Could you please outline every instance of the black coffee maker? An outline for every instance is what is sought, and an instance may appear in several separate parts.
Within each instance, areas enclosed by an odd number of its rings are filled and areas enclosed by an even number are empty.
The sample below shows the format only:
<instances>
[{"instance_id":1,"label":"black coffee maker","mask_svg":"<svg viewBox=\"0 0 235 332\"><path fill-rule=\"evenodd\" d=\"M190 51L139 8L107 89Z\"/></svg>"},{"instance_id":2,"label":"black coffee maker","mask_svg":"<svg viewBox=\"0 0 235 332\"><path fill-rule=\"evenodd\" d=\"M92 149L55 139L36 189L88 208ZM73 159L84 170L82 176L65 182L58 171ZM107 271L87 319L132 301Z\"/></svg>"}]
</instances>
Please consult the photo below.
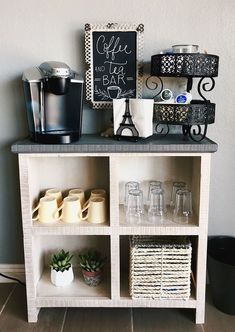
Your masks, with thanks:
<instances>
[{"instance_id":1,"label":"black coffee maker","mask_svg":"<svg viewBox=\"0 0 235 332\"><path fill-rule=\"evenodd\" d=\"M58 144L70 143L79 140L81 135L82 119L83 95L83 90L84 82L75 71L71 70L69 66L62 62L51 61L42 63L40 66L33 67L27 70L23 74L23 81L26 104L30 136L36 142L54 144Z\"/></svg>"}]
</instances>

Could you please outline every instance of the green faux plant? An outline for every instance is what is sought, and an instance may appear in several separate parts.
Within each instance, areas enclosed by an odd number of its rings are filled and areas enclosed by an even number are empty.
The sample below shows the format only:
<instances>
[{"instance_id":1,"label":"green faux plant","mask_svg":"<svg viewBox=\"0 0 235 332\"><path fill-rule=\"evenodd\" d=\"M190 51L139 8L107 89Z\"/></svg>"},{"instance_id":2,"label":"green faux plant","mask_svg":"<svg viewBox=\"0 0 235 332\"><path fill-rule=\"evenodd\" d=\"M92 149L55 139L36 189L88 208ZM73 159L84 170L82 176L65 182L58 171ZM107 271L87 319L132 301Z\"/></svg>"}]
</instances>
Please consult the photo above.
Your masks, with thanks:
<instances>
[{"instance_id":1,"label":"green faux plant","mask_svg":"<svg viewBox=\"0 0 235 332\"><path fill-rule=\"evenodd\" d=\"M67 252L66 252L62 249L57 253L53 254L51 259L50 266L52 268L58 272L59 271L63 272L71 267L71 262L70 262L73 256L74 255L70 255L69 251Z\"/></svg>"},{"instance_id":2,"label":"green faux plant","mask_svg":"<svg viewBox=\"0 0 235 332\"><path fill-rule=\"evenodd\" d=\"M96 272L101 271L104 266L105 260L105 258L101 257L101 255L96 251L89 251L85 253L79 255L80 261L79 265L80 263L81 268L89 272Z\"/></svg>"}]
</instances>

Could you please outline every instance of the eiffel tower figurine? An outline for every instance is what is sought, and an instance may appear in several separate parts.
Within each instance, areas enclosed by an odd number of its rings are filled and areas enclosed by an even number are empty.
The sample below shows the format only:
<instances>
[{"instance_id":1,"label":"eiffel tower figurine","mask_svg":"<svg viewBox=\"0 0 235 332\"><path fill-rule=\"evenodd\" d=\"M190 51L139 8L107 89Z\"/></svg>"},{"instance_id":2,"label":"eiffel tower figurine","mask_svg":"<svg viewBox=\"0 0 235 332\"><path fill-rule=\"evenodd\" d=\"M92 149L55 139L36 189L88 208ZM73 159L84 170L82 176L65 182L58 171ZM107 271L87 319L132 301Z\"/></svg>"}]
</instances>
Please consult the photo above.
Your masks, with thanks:
<instances>
[{"instance_id":1,"label":"eiffel tower figurine","mask_svg":"<svg viewBox=\"0 0 235 332\"><path fill-rule=\"evenodd\" d=\"M116 133L115 137L119 140L122 138L128 139L133 141L137 141L138 136L139 138L139 133L134 124L132 120L132 117L130 113L129 106L129 99L126 99L125 104L126 102L125 112L123 115L123 119ZM132 135L133 136L126 136L122 135L122 133L124 129L128 129L131 131Z\"/></svg>"}]
</instances>

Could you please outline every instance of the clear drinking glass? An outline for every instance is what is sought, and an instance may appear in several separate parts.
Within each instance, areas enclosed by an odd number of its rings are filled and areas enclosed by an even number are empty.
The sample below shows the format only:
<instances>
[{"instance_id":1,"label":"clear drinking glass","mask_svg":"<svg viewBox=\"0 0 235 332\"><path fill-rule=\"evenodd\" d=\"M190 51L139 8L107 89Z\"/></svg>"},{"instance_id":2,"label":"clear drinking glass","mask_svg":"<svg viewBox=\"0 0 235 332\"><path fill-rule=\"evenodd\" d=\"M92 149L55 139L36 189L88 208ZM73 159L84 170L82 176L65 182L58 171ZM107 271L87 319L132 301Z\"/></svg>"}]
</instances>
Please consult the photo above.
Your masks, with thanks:
<instances>
[{"instance_id":1,"label":"clear drinking glass","mask_svg":"<svg viewBox=\"0 0 235 332\"><path fill-rule=\"evenodd\" d=\"M149 183L148 192L147 201L147 205L150 205L150 197L152 189L161 189L162 187L162 182L160 181L150 181Z\"/></svg>"},{"instance_id":2,"label":"clear drinking glass","mask_svg":"<svg viewBox=\"0 0 235 332\"><path fill-rule=\"evenodd\" d=\"M155 188L151 190L150 195L150 205L148 211L148 221L152 223L160 221L162 222L166 213L165 203L164 194L164 190L160 188Z\"/></svg>"},{"instance_id":3,"label":"clear drinking glass","mask_svg":"<svg viewBox=\"0 0 235 332\"><path fill-rule=\"evenodd\" d=\"M172 192L171 194L171 198L170 207L174 210L176 198L176 192L181 189L186 189L186 183L184 182L173 182Z\"/></svg>"},{"instance_id":4,"label":"clear drinking glass","mask_svg":"<svg viewBox=\"0 0 235 332\"><path fill-rule=\"evenodd\" d=\"M127 207L127 204L129 192L131 190L138 190L139 188L139 183L135 181L130 181L126 183L125 184L125 191L124 206Z\"/></svg>"},{"instance_id":5,"label":"clear drinking glass","mask_svg":"<svg viewBox=\"0 0 235 332\"><path fill-rule=\"evenodd\" d=\"M184 189L181 190L181 189L176 192L175 206L173 214L173 221L177 223L188 223L193 214L192 205L192 195L191 191Z\"/></svg>"},{"instance_id":6,"label":"clear drinking glass","mask_svg":"<svg viewBox=\"0 0 235 332\"><path fill-rule=\"evenodd\" d=\"M126 215L126 219L127 223L135 224L137 223L141 223L143 220L144 213L143 196L143 191L138 189L134 189L136 190L130 190L128 195L127 204Z\"/></svg>"}]
</instances>

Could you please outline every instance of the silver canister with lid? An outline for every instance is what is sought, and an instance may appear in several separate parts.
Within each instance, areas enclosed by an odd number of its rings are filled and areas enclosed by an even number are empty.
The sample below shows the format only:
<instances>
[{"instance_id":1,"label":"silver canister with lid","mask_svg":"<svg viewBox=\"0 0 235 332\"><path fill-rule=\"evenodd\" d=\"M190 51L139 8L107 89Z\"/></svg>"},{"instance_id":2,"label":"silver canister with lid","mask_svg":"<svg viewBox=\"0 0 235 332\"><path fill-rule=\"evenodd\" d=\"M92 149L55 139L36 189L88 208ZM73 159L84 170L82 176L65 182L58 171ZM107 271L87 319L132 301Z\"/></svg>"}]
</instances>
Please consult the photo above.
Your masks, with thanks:
<instances>
[{"instance_id":1,"label":"silver canister with lid","mask_svg":"<svg viewBox=\"0 0 235 332\"><path fill-rule=\"evenodd\" d=\"M172 48L172 52L175 53L198 53L199 47L198 45L178 44L180 45L173 45Z\"/></svg>"}]
</instances>

